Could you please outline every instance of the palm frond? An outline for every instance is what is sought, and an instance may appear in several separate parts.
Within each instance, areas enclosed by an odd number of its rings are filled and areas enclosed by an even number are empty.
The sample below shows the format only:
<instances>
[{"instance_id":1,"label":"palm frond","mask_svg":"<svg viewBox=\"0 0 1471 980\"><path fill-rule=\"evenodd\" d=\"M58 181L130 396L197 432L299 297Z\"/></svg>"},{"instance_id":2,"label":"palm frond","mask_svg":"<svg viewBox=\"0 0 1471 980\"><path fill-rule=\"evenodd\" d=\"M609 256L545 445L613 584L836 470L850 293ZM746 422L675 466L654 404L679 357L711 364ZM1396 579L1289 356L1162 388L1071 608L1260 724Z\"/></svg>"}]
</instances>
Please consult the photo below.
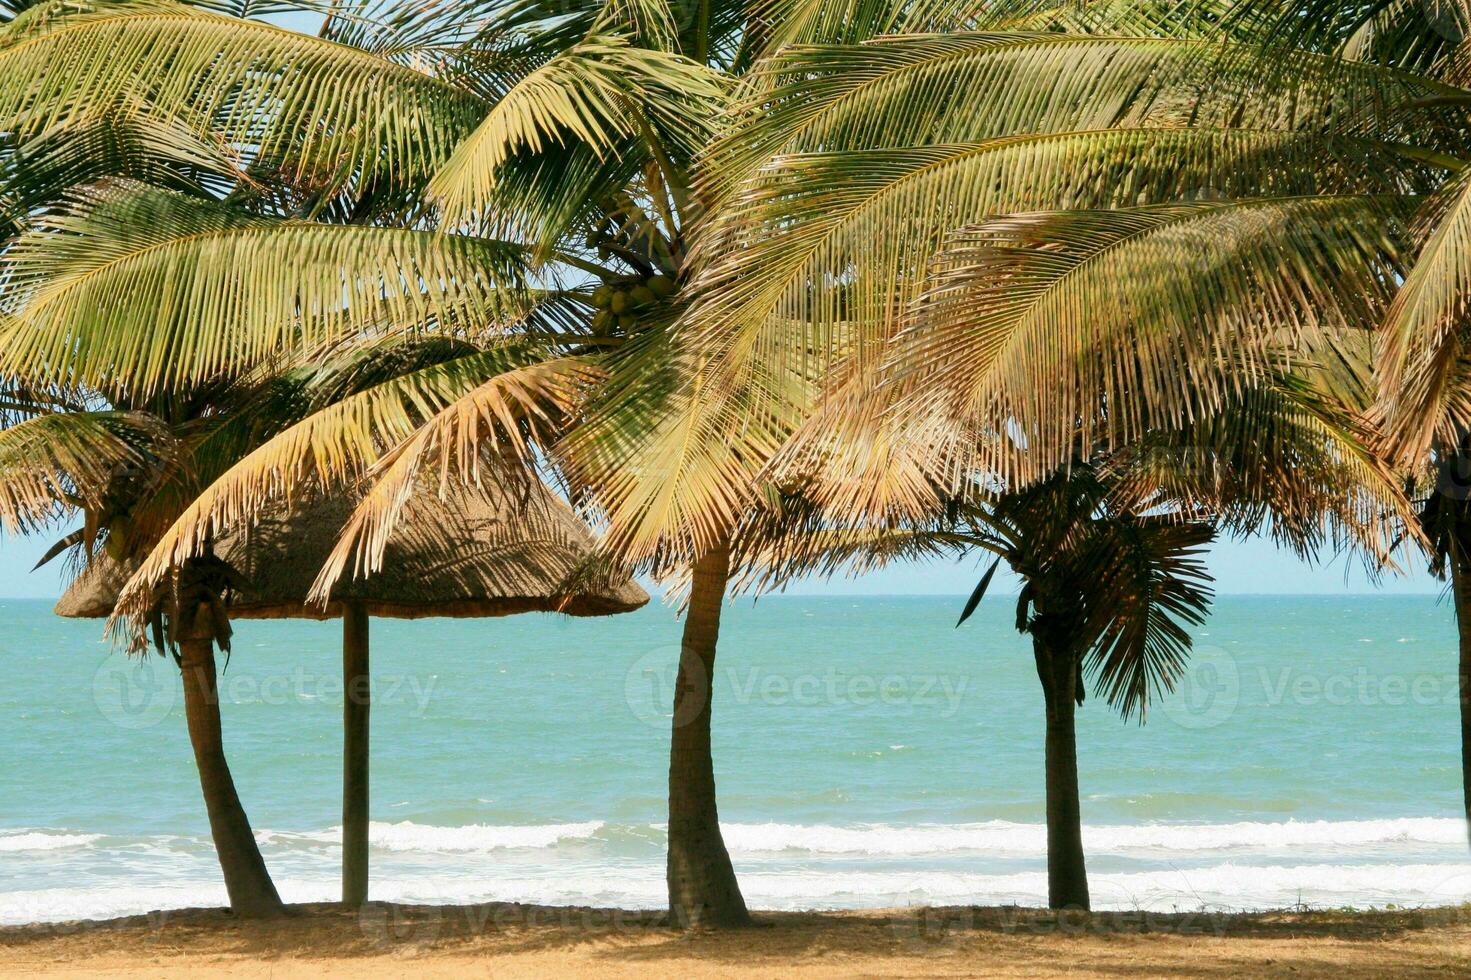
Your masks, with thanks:
<instances>
[{"instance_id":1,"label":"palm frond","mask_svg":"<svg viewBox=\"0 0 1471 980\"><path fill-rule=\"evenodd\" d=\"M1102 688L1106 700L1127 718L1137 713L1142 723L1150 698L1171 690L1183 672L1192 643L1188 627L1203 624L1213 595L1202 549L1214 539L1214 530L1208 522L1182 522L1123 514L1102 520L1079 563L1078 571L1096 573L1088 582L1090 631L1098 635L1088 654L1085 669Z\"/></svg>"},{"instance_id":2,"label":"palm frond","mask_svg":"<svg viewBox=\"0 0 1471 980\"><path fill-rule=\"evenodd\" d=\"M1425 205L1415 224L1416 239L1424 241L1385 317L1380 365L1380 388L1385 427L1390 437L1387 450L1396 460L1405 461L1422 456L1436 435L1446 436L1446 445L1458 444L1457 431L1471 426L1471 415L1463 401L1471 383L1464 360L1465 322L1471 288L1471 170L1464 169Z\"/></svg>"},{"instance_id":3,"label":"palm frond","mask_svg":"<svg viewBox=\"0 0 1471 980\"><path fill-rule=\"evenodd\" d=\"M204 139L175 124L172 120L138 108L105 116L62 124L32 137L6 154L0 176L4 188L0 200L16 228L23 227L38 210L57 201L75 186L110 177L127 178L201 195L207 187L226 192L233 183L245 178L237 156L220 141Z\"/></svg>"},{"instance_id":4,"label":"palm frond","mask_svg":"<svg viewBox=\"0 0 1471 980\"><path fill-rule=\"evenodd\" d=\"M980 544L977 536L958 530L945 530L932 526L904 526L853 528L833 527L785 527L773 526L742 535L742 548L736 560L733 587L736 592L761 592L783 588L807 575L826 579L840 575L859 576L898 562L921 562L947 559L955 560Z\"/></svg>"},{"instance_id":5,"label":"palm frond","mask_svg":"<svg viewBox=\"0 0 1471 980\"><path fill-rule=\"evenodd\" d=\"M271 219L242 213L214 203L134 184L80 192L67 209L41 219L12 249L9 260L17 325L7 333L0 360L6 373L19 377L60 379L147 394L224 375L245 373L272 359L318 347L386 324L413 325L430 319L475 325L488 336L524 318L534 299L524 289L523 250L509 244L408 229Z\"/></svg>"},{"instance_id":6,"label":"palm frond","mask_svg":"<svg viewBox=\"0 0 1471 980\"><path fill-rule=\"evenodd\" d=\"M747 389L735 391L709 386L701 363L684 356L669 324L648 324L642 333L606 360L610 376L586 406L584 419L556 448L555 456L581 501L610 524L604 547L621 560L660 576L693 561L733 533L752 506L763 500L762 470L790 433L789 420L762 411L770 403L810 403L816 391L817 374L790 371L791 357L776 360L769 371L752 371Z\"/></svg>"},{"instance_id":7,"label":"palm frond","mask_svg":"<svg viewBox=\"0 0 1471 980\"><path fill-rule=\"evenodd\" d=\"M629 153L630 141L656 140L683 159L692 155L710 136L714 112L723 100L722 88L713 72L677 55L635 47L618 35L594 35L545 62L518 81L495 105L434 178L428 191L444 205L447 223L459 224L477 216L495 226L517 226L527 219L516 210L530 195L504 172L508 164L525 158L521 181L539 189L557 172L546 168L541 156L580 151L592 160L607 161L618 151ZM586 192L585 182L573 182L575 191Z\"/></svg>"},{"instance_id":8,"label":"palm frond","mask_svg":"<svg viewBox=\"0 0 1471 980\"><path fill-rule=\"evenodd\" d=\"M1117 36L1229 39L1249 42L1253 36L1247 31L1227 31L1228 15L1235 5L1231 0L1105 0L1101 2L1079 3L1068 0L1012 0L985 6L975 26L982 28L1013 31L1050 31Z\"/></svg>"},{"instance_id":9,"label":"palm frond","mask_svg":"<svg viewBox=\"0 0 1471 980\"><path fill-rule=\"evenodd\" d=\"M433 171L483 116L485 103L443 81L371 53L255 20L232 17L169 0L117 0L105 3L52 3L29 10L7 26L0 38L0 119L21 137L106 116L127 105L143 105L203 138L214 132L264 161L288 162L298 178L323 172L395 177Z\"/></svg>"},{"instance_id":10,"label":"palm frond","mask_svg":"<svg viewBox=\"0 0 1471 980\"><path fill-rule=\"evenodd\" d=\"M0 430L0 531L14 536L32 532L60 516L69 507L100 508L108 487L120 472L146 465L149 449L156 448L160 437L157 426L138 414L115 412L68 412L41 414Z\"/></svg>"},{"instance_id":11,"label":"palm frond","mask_svg":"<svg viewBox=\"0 0 1471 980\"><path fill-rule=\"evenodd\" d=\"M970 32L882 38L860 45L795 47L771 58L743 86L733 110L739 121L717 150L721 169L739 175L750 173L777 154L977 142L1013 135L1163 126L1238 127L1327 133L1416 142L1432 123L1449 135L1455 133L1455 113L1428 103L1433 97L1460 98L1465 91L1430 78L1306 52L1272 52L1290 84L1262 82L1261 50L1185 39ZM945 111L953 103L969 106L967 113Z\"/></svg>"},{"instance_id":12,"label":"palm frond","mask_svg":"<svg viewBox=\"0 0 1471 980\"><path fill-rule=\"evenodd\" d=\"M1281 352L1325 329L1372 324L1389 305L1402 246L1393 233L1407 214L1404 200L1346 196L1209 202L1130 209L1009 216L959 233L937 260L930 287L892 348L888 370L902 402L921 419L936 413L993 428L996 437L956 448L959 472L992 471L1008 481L1028 481L1099 445L1120 446L1158 429L1169 430L1216 412L1235 393L1275 375Z\"/></svg>"},{"instance_id":13,"label":"palm frond","mask_svg":"<svg viewBox=\"0 0 1471 980\"><path fill-rule=\"evenodd\" d=\"M120 597L118 613L138 626L145 621L153 590L178 566L203 551L211 537L248 519L268 505L294 501L310 491L354 486L386 451L413 437L420 427L460 400L506 374L514 376L514 397L508 397L496 417L540 404L542 413L564 408L589 380L589 367L581 362L565 360L548 363L539 350L510 348L469 355L409 373L331 403L285 429L234 464L189 504L144 560ZM503 439L522 430L500 431Z\"/></svg>"},{"instance_id":14,"label":"palm frond","mask_svg":"<svg viewBox=\"0 0 1471 980\"><path fill-rule=\"evenodd\" d=\"M549 446L565 423L568 412L598 372L582 357L544 361L501 372L455 400L425 422L415 432L383 455L368 476L369 488L357 504L337 544L317 578L311 598L325 602L336 582L345 576L365 577L381 570L384 553L405 504L422 483L425 470L435 472L442 493L453 479L459 485L512 484L512 488L534 478L535 461L528 452L530 445Z\"/></svg>"},{"instance_id":15,"label":"palm frond","mask_svg":"<svg viewBox=\"0 0 1471 980\"><path fill-rule=\"evenodd\" d=\"M1370 575L1396 567L1398 549L1407 543L1420 544L1412 503L1406 496L1402 477L1375 452L1381 437L1359 415L1360 406L1315 381L1312 364L1271 381L1248 388L1228 400L1218 412L1171 431L1157 431L1112 456L1106 469L1109 481L1126 500L1138 500L1155 493L1167 499L1190 500L1213 516L1220 527L1238 536L1268 534L1307 561L1321 553L1352 549L1360 554Z\"/></svg>"},{"instance_id":16,"label":"palm frond","mask_svg":"<svg viewBox=\"0 0 1471 980\"><path fill-rule=\"evenodd\" d=\"M969 144L785 155L777 157L721 200L693 260L700 268L694 286L701 296L691 332L701 350L718 362L735 348L748 360L768 360L794 324L810 324L811 345L855 343L843 329L868 331L871 343L893 334L894 322L924 289L926 265L951 230L1006 212L1061 208L1101 208L1180 201L1303 194L1398 193L1432 188L1444 171L1405 158L1399 147L1353 138L1264 130L1204 129L1123 129L1016 136Z\"/></svg>"}]
</instances>

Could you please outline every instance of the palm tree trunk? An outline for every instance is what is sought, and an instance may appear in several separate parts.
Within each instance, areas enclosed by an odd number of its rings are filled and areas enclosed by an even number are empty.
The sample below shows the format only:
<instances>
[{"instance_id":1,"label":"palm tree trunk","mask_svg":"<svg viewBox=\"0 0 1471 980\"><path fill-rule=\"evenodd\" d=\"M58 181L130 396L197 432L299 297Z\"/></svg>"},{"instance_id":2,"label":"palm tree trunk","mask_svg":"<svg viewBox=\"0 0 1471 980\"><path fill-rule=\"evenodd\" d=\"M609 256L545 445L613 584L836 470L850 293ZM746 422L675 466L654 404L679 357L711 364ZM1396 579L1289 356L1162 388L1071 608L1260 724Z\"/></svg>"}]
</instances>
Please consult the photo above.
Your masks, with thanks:
<instances>
[{"instance_id":1,"label":"palm tree trunk","mask_svg":"<svg viewBox=\"0 0 1471 980\"><path fill-rule=\"evenodd\" d=\"M729 544L723 543L703 556L694 566L690 600L683 634L674 701L669 778L669 814L667 880L671 916L684 927L742 925L750 919L719 827L711 746L711 703L720 615L729 573Z\"/></svg>"},{"instance_id":2,"label":"palm tree trunk","mask_svg":"<svg viewBox=\"0 0 1471 980\"><path fill-rule=\"evenodd\" d=\"M1459 645L1459 660L1458 675L1463 794L1463 804L1467 824L1468 842L1471 842L1471 556L1467 556L1458 543L1453 545L1449 561L1451 570L1453 599L1457 621Z\"/></svg>"},{"instance_id":3,"label":"palm tree trunk","mask_svg":"<svg viewBox=\"0 0 1471 980\"><path fill-rule=\"evenodd\" d=\"M211 611L201 608L195 616L192 628L178 640L187 723L211 830L233 914L255 919L282 914L284 907L267 870L232 779L223 748Z\"/></svg>"},{"instance_id":4,"label":"palm tree trunk","mask_svg":"<svg viewBox=\"0 0 1471 980\"><path fill-rule=\"evenodd\" d=\"M1082 837L1075 725L1077 668L1076 657L1065 645L1050 645L1034 634L1034 652L1046 702L1046 735L1045 748L1049 907L1089 909L1090 905Z\"/></svg>"},{"instance_id":5,"label":"palm tree trunk","mask_svg":"<svg viewBox=\"0 0 1471 980\"><path fill-rule=\"evenodd\" d=\"M360 602L343 602L344 742L343 815L343 862L342 901L349 906L359 906L367 901L369 860L369 720L371 701L369 666L369 619L366 606Z\"/></svg>"}]
</instances>

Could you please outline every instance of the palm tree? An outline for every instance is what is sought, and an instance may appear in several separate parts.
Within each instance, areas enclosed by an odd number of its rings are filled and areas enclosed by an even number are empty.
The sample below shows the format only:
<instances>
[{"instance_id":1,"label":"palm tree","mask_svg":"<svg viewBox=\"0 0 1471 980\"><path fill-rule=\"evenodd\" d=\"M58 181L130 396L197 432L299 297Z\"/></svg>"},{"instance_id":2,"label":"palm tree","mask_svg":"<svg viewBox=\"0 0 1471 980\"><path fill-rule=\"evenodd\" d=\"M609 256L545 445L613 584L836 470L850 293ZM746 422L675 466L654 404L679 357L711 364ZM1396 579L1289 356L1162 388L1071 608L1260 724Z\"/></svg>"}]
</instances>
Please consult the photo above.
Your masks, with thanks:
<instances>
[{"instance_id":1,"label":"palm tree","mask_svg":"<svg viewBox=\"0 0 1471 980\"><path fill-rule=\"evenodd\" d=\"M76 404L19 392L27 400L0 430L0 468L5 489L0 499L0 526L8 533L32 533L80 519L81 526L63 536L45 557L47 561L68 553L83 570L104 554L111 564L135 568L184 508L219 475L278 432L330 405L399 376L460 360L468 349L463 341L399 338L261 378L170 389L156 398L134 401L119 387L73 392ZM144 623L159 653L170 652L181 670L188 724L213 838L234 913L246 917L280 912L282 906L256 844L224 755L214 648L230 652L229 594L247 584L207 546L167 574L147 599ZM34 245L37 232L23 237L16 247L24 252Z\"/></svg>"},{"instance_id":2,"label":"palm tree","mask_svg":"<svg viewBox=\"0 0 1471 980\"><path fill-rule=\"evenodd\" d=\"M1170 430L1157 430L1138 443L1077 460L1042 481L1011 484L977 473L969 494L956 498L942 485L929 488L937 503L924 517L876 519L852 501L884 498L887 476L853 469L809 483L809 497L792 503L789 520L802 530L770 535L746 560L745 585L765 588L801 575L861 571L893 561L976 551L996 556L962 610L959 626L976 610L1003 560L1022 579L1015 626L1031 637L1045 704L1049 906L1056 908L1089 908L1073 716L1088 689L1101 690L1111 706L1142 723L1152 698L1173 689L1190 653L1189 627L1202 622L1212 596L1201 549L1221 530L1236 536L1268 532L1304 557L1348 545L1363 551L1372 569L1382 564L1395 527L1409 515L1409 503L1398 495L1392 474L1364 451L1369 434L1353 419L1372 399L1367 334L1336 336L1341 362L1331 366L1321 351L1303 350L1304 360L1324 366L1287 373L1243 391L1215 416ZM886 470L917 471L933 447L913 437L906 452L885 454ZM870 433L871 445L886 434Z\"/></svg>"},{"instance_id":3,"label":"palm tree","mask_svg":"<svg viewBox=\"0 0 1471 980\"><path fill-rule=\"evenodd\" d=\"M698 301L685 319L684 355L699 365L699 388L742 393L749 405L718 418L725 431L753 424L792 432L760 472L773 486L799 486L830 525L866 525L838 553L889 553L894 527L921 527L947 507L983 505L985 534L944 533L947 544L989 542L1028 580L1019 626L1032 634L1048 703L1050 892L1053 905L1086 905L1071 721L1080 663L1128 649L1086 610L1107 607L1096 549L1118 548L1154 504L1175 502L1178 551L1158 552L1180 620L1204 609L1203 572L1181 553L1207 539L1210 519L1257 531L1267 522L1306 555L1347 540L1363 547L1374 566L1387 564L1408 510L1389 468L1374 456L1367 328L1389 311L1411 252L1405 232L1419 195L1433 190L1458 167L1443 83L1297 50L1267 78L1242 22L1232 43L1202 45L1191 22L1136 37L965 31L785 50L768 59L746 87L742 120L713 151L729 181L719 189L695 265ZM1096 462L1162 440L1193 456L1204 472L1163 477L1158 457L1122 496L1091 483ZM815 360L829 366L818 394L768 383ZM1142 710L1145 695L1108 683L1112 701ZM1178 660L1188 642L1177 624L1174 644L1155 648ZM930 111L962 96L973 113ZM1258 439L1281 439L1272 454L1251 451ZM803 569L800 558L776 558L777 567Z\"/></svg>"},{"instance_id":4,"label":"palm tree","mask_svg":"<svg viewBox=\"0 0 1471 980\"><path fill-rule=\"evenodd\" d=\"M1152 692L1172 689L1185 664L1190 645L1187 627L1202 623L1212 596L1201 549L1215 537L1211 522L1165 511L1153 500L1146 513L1117 501L1096 467L1085 463L1022 491L1002 496L970 525L977 542L1006 561L1024 582L1017 604L1016 628L1030 636L1046 705L1046 801L1050 908L1090 908L1082 839L1074 711L1085 702L1086 675L1125 716L1143 713ZM962 623L978 605L989 583L989 572L972 594L960 619Z\"/></svg>"},{"instance_id":5,"label":"palm tree","mask_svg":"<svg viewBox=\"0 0 1471 980\"><path fill-rule=\"evenodd\" d=\"M56 542L39 564L71 552L73 566L84 569L104 549L112 562L128 562L170 522L191 479L242 438L240 416L258 431L282 405L266 387L207 385L156 400L135 400L114 385L90 386L59 375L40 382L13 367L3 374L3 406L0 410L0 467L6 491L0 497L0 528L11 534L35 533L80 515L83 523ZM141 180L188 195L228 186L239 175L234 160L217 145L136 104L121 103L93 116L59 121L22 140L13 131L0 140L0 204L4 213L3 247L9 257L23 256L34 231L56 217L58 202L74 184L102 179ZM234 914L251 917L278 915L284 909L258 848L231 777L223 749L213 645L228 649L229 628L216 592L207 586L209 563L191 564L182 590L170 596L172 648L181 671L189 730L216 849ZM0 18L7 21L35 4L11 4ZM27 287L9 274L6 288L11 295ZM6 319L7 333L18 334L21 324Z\"/></svg>"},{"instance_id":6,"label":"palm tree","mask_svg":"<svg viewBox=\"0 0 1471 980\"><path fill-rule=\"evenodd\" d=\"M221 424L170 420L155 413L159 408L193 414L207 403L178 397L151 412L136 406L92 407L39 407L0 430L0 468L7 490L0 508L0 520L9 532L32 531L81 515L83 525L61 538L42 562L74 550L79 564L90 564L104 549L111 562L127 563L163 520L187 478L191 455L205 456L205 450ZM230 773L223 746L214 646L229 650L229 625L221 599L228 586L227 571L201 557L190 564L159 598L160 617L167 606L168 644L181 673L188 728L212 835L232 910L239 917L279 915L284 908L264 863ZM164 645L160 619L160 653Z\"/></svg>"},{"instance_id":7,"label":"palm tree","mask_svg":"<svg viewBox=\"0 0 1471 980\"><path fill-rule=\"evenodd\" d=\"M328 17L319 39L163 0L130 0L92 8L53 8L17 19L0 43L5 78L36 77L36 84L0 86L0 118L23 139L139 101L186 132L204 134L238 155L248 179L223 209L190 201L125 227L84 219L53 247L74 257L73 275L44 274L18 314L33 326L10 356L81 381L119 370L125 383L152 390L384 334L467 333L484 349L498 339L521 354L513 363L482 351L358 393L289 429L240 463L188 508L142 568L127 608L141 624L152 588L205 545L213 528L241 518L303 481L353 481L376 464L381 482L365 499L319 587L350 569L372 569L396 513L395 494L422 466L458 466L469 476L484 445L561 463L575 500L609 521L611 549L631 566L692 581L675 708L671 747L670 906L681 922L740 923L747 918L715 813L708 690L730 557L742 523L764 498L756 473L786 428L747 428L737 441L703 423L696 442L682 437L675 391L698 369L680 354L671 327L691 302L690 253L710 212L705 155L735 83L769 46L837 34L861 36L898 21L878 7L841 19L776 5L758 15L735 5L487 3L449 12L387 5L357 17ZM703 509L730 486L735 519ZM809 385L811 371L772 380L786 387Z\"/></svg>"},{"instance_id":8,"label":"palm tree","mask_svg":"<svg viewBox=\"0 0 1471 980\"><path fill-rule=\"evenodd\" d=\"M1229 97L1204 102L1201 45L1187 38L1213 17L1179 18L1169 5L1034 9L1029 4L982 15L964 5L699 7L698 17L658 4L559 7L480 5L448 14L391 8L327 21L320 39L161 0L47 9L20 17L0 39L0 117L20 141L139 105L238 157L249 183L222 206L197 200L110 224L83 216L50 244L70 273L29 265L35 286L15 311L30 326L5 344L12 364L47 365L38 381L94 381L103 375L150 392L366 339L467 333L476 350L361 390L294 425L241 460L182 512L136 579L126 610L146 621L152 588L206 545L212 532L305 483L354 480L376 465L379 484L364 500L319 587L350 569L372 569L397 512L398 491L424 466L474 468L485 445L536 459L537 446L561 465L575 498L608 520L611 546L626 562L658 574L689 575L691 591L671 745L670 907L684 922L744 922L745 914L716 817L708 705L720 610L733 559L768 516L811 478L849 471L872 481L817 479L832 510L844 494L853 514L926 513L938 486L983 469L1020 488L1083 455L1211 414L1284 345L1281 332L1350 321L1381 301L1395 270L1393 249L1359 231L1365 219L1401 213L1384 197L1432 186L1448 160L1398 138L1443 110L1382 112L1388 95L1440 93L1437 87L1315 58L1294 61L1328 97L1313 101L1258 85L1242 70ZM922 332L908 315L948 234L1000 212L1192 199L1192 204L1114 212L1096 221L1085 246L1029 276L1025 303L940 292ZM1139 281L1165 277L1171 248L1202 248L1212 258L1200 290L1217 289L1233 263L1260 279L1289 253L1305 268L1289 288L1225 293L1225 303L1169 294L1141 317L1099 261L1126 253L1144 270ZM1168 24L1188 39L997 33L998 28L1092 28L1128 15L1141 31ZM1303 235L1287 251L1252 234L1321 215L1335 237ZM1058 241L1085 222L1076 216L1038 216L1002 230ZM947 434L926 459L902 459L900 435L919 422ZM1079 297L1109 297L1089 333L1076 331ZM1344 252L1381 274L1360 294L1363 280L1340 271ZM978 100L973 113L931 113L951 92ZM911 27L950 32L923 36L870 37ZM1261 187L1299 197L1256 203ZM1381 475L1352 451L1346 457L1382 484ZM736 125L719 134L714 119L728 112Z\"/></svg>"},{"instance_id":9,"label":"palm tree","mask_svg":"<svg viewBox=\"0 0 1471 980\"><path fill-rule=\"evenodd\" d=\"M1124 454L1079 461L1069 470L1020 489L994 487L967 500L954 500L928 520L866 529L813 528L795 542L775 538L752 560L752 585L768 586L801 574L862 571L900 559L919 560L977 552L995 556L962 609L957 628L977 609L1003 561L1023 582L1016 604L1015 627L1030 637L1045 707L1045 786L1049 907L1088 909L1090 905L1084 853L1074 717L1091 685L1127 718L1137 714L1141 722L1152 696L1172 689L1184 668L1192 641L1187 628L1201 623L1213 595L1201 548L1213 539L1217 529L1194 498L1182 498L1120 470L1141 461Z\"/></svg>"},{"instance_id":10,"label":"palm tree","mask_svg":"<svg viewBox=\"0 0 1471 980\"><path fill-rule=\"evenodd\" d=\"M181 673L187 724L214 844L233 914L243 917L268 917L281 914L285 909L261 855L244 807L240 801L224 752L214 647L229 654L231 630L226 603L230 591L240 584L232 569L222 562L200 556L191 560L158 590L154 614L161 645L170 649Z\"/></svg>"},{"instance_id":11,"label":"palm tree","mask_svg":"<svg viewBox=\"0 0 1471 980\"><path fill-rule=\"evenodd\" d=\"M1340 327L1376 327L1375 449L1429 493L1409 537L1430 544L1433 571L1450 578L1462 637L1460 659L1464 796L1471 830L1471 569L1466 557L1465 457L1471 446L1462 358L1468 132L1464 22L1441 8L1402 4L1247 2L1205 17L1154 17L1146 4L1123 31L1087 34L1099 21L1048 35L961 31L930 37L891 37L860 46L795 49L773 59L748 97L748 117L726 140L731 183L719 204L725 239L741 246L712 248L694 348L709 353L705 374L731 378L794 349L793 328L831 352L834 338L869 361L884 360L882 409L914 425L938 418L993 425L990 439L963 428L925 471L945 484L979 466L1028 483L1084 453L1217 411L1243 381L1261 378L1273 349L1321 342ZM780 406L811 421L786 452L803 466L855 446L871 468L884 458L842 424L860 403L835 387L818 411ZM880 481L876 471L864 505L917 512L926 503L918 482ZM976 111L962 115L915 111L963 90ZM1215 353L1229 340L1237 360L1224 372ZM1106 27L1118 9L1105 3L1099 13ZM814 286L841 281L842 295ZM997 424L1024 442L994 436Z\"/></svg>"},{"instance_id":12,"label":"palm tree","mask_svg":"<svg viewBox=\"0 0 1471 980\"><path fill-rule=\"evenodd\" d=\"M1194 41L953 30L947 33L782 49L758 64L738 93L734 127L710 152L709 213L693 256L692 305L677 328L682 372L668 393L614 392L609 401L641 407L651 432L630 451L619 419L608 452L594 443L614 412L605 408L569 440L574 470L591 443L597 478L626 511L613 525L638 547L694 555L760 518L763 497L801 491L836 525L887 527L933 514L948 499L973 500L977 483L1024 489L1082 460L1214 415L1244 391L1270 386L1294 346L1332 350L1323 340L1383 302L1399 256L1385 236L1361 231L1366 219L1401 211L1375 194L1425 186L1440 160L1383 168L1379 153L1399 160L1402 148L1364 131L1364 106L1402 83L1351 68L1323 75L1351 95L1346 119L1333 101L1289 106L1301 119L1280 120L1291 96L1251 87L1246 71L1234 77L1253 97L1202 105L1202 46ZM1275 497L1276 515L1294 521L1342 519L1384 560L1392 541L1377 507L1399 508L1399 491L1350 423L1319 418L1307 446L1341 455L1346 467L1325 495ZM1306 266L1302 277L1276 290L1238 288L1213 305L1222 280L1271 282L1284 259ZM1281 244L1254 235L1256 224L1293 230L1299 211L1322 216L1324 230ZM1148 290L1174 273L1181 255L1198 256L1193 293ZM1283 469L1256 462L1237 479L1261 500ZM1058 902L1078 902L1080 874L1059 867ZM1354 252L1379 278L1339 273L1343 252ZM1232 437L1272 420L1263 405ZM1091 207L1107 212L1028 213L1038 208ZM1293 198L1257 202L1264 183ZM1171 124L1194 109L1199 131ZM951 102L969 107L963 114L933 111ZM690 528L686 541L664 533L671 526ZM1371 116L1387 132L1401 121Z\"/></svg>"}]
</instances>

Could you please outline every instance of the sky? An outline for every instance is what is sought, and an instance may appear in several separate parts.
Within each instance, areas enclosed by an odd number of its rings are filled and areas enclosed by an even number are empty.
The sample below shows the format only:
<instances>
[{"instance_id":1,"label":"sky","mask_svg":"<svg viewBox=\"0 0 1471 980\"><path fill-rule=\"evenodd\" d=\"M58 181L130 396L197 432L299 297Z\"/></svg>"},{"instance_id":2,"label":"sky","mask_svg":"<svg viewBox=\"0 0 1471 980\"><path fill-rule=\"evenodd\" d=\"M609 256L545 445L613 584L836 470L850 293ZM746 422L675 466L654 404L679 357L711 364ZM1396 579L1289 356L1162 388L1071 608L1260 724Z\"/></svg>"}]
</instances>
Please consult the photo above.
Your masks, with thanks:
<instances>
[{"instance_id":1,"label":"sky","mask_svg":"<svg viewBox=\"0 0 1471 980\"><path fill-rule=\"evenodd\" d=\"M1362 594L1366 593L1437 594L1443 587L1421 569L1414 574L1389 579L1375 586L1355 564L1342 558L1312 566L1263 539L1219 542L1211 548L1207 561L1219 594ZM984 569L979 556L956 562L898 565L854 579L812 580L793 584L785 592L797 595L896 595L900 594L963 595L972 590ZM58 561L36 572L30 571L53 537L25 539L0 538L0 598L54 598L62 589L63 562ZM992 592L1015 594L1017 586L1015 578L999 573Z\"/></svg>"}]
</instances>

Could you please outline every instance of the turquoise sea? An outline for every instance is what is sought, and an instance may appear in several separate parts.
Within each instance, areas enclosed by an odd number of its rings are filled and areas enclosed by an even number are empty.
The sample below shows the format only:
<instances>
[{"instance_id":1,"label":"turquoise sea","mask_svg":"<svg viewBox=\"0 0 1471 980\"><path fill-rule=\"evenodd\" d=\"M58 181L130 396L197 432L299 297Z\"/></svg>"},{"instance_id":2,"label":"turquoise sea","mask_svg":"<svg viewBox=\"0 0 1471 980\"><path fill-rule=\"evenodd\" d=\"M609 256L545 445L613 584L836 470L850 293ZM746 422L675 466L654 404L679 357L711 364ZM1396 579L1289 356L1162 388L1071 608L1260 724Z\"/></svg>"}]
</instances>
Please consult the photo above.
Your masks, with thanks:
<instances>
[{"instance_id":1,"label":"turquoise sea","mask_svg":"<svg viewBox=\"0 0 1471 980\"><path fill-rule=\"evenodd\" d=\"M1224 597L1197 636L1198 652L1186 684L1157 704L1143 727L1090 700L1080 713L1080 770L1093 896L1100 907L1169 909L1440 904L1471 896L1471 859L1460 814L1452 610L1436 597ZM958 598L773 597L728 607L716 680L715 749L724 830L749 903L758 908L829 908L923 903L1038 904L1045 897L1041 696L1027 643L1011 629L1012 602L998 595L957 631ZM539 615L484 621L374 621L372 896L440 903L498 899L652 907L662 904L667 725L679 621L657 603L633 615L589 621ZM0 616L0 923L107 916L180 905L224 904L186 736L176 670L162 658L130 659L108 648L97 623L61 621L41 602L7 601ZM337 895L341 695L337 623L242 622L222 685L228 758L269 865L287 900L329 900Z\"/></svg>"}]
</instances>

